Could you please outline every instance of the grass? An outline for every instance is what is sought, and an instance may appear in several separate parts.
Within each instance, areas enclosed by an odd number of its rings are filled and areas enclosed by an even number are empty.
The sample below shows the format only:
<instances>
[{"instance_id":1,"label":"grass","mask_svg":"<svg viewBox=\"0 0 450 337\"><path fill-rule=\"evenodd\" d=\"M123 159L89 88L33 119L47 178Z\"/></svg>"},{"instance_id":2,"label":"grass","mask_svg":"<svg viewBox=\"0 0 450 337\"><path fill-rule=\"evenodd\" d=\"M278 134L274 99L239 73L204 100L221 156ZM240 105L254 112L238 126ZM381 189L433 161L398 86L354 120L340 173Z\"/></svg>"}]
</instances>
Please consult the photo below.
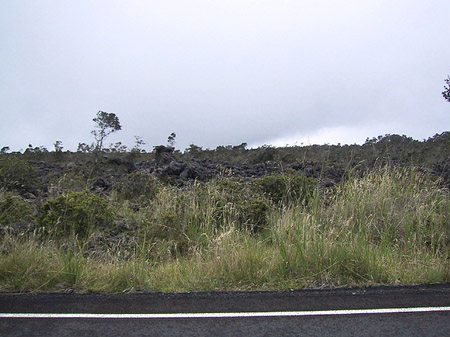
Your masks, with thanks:
<instances>
[{"instance_id":1,"label":"grass","mask_svg":"<svg viewBox=\"0 0 450 337\"><path fill-rule=\"evenodd\" d=\"M256 232L249 222L253 218L245 216L245 203L240 198L247 200L254 197L248 185L236 183L233 192L216 182L206 186L198 185L182 190L171 187L162 187L148 205L138 210L131 210L127 202L110 200L126 219L133 223L130 244L125 247L120 244L95 251L89 249L89 239L81 240L76 237L65 237L63 241L50 237L42 237L36 234L20 235L4 234L0 243L0 291L62 291L71 289L82 292L165 291L170 292L228 290L283 290L313 287L368 286L386 284L408 284L450 282L450 200L448 191L439 187L438 183L416 170L383 168L368 173L362 177L354 177L332 190L316 190L309 202L291 202L287 205L271 204L264 227ZM90 238L102 236L99 232L91 234Z\"/></svg>"}]
</instances>

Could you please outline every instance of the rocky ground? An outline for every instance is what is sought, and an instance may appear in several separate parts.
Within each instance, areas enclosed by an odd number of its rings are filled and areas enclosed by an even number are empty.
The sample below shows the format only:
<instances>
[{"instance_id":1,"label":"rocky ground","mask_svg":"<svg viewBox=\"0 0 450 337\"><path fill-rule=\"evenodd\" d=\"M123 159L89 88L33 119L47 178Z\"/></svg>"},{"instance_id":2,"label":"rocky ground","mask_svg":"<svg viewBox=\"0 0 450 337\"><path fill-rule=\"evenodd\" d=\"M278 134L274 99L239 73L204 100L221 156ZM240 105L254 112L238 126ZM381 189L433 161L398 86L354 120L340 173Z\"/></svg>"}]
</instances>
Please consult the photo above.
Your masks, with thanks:
<instances>
[{"instance_id":1,"label":"rocky ground","mask_svg":"<svg viewBox=\"0 0 450 337\"><path fill-rule=\"evenodd\" d=\"M129 173L138 172L156 177L164 182L180 186L195 180L205 183L213 179L233 179L247 181L276 173L290 172L305 175L319 180L322 186L329 187L334 185L345 179L351 170L352 174L361 174L378 164L375 160L353 167L310 161L306 161L291 163L281 163L274 161L268 161L260 163L223 161L205 158L197 158L185 159L177 157L174 152L174 148L169 146L158 146L154 148L154 160L134 160L126 157L122 158L108 154L93 159L87 162L79 160L56 163L51 163L47 161L28 161L32 166L36 168L43 186L48 186L51 177L60 177L74 172L90 177L90 189L94 192L108 192L112 190L115 183ZM423 171L437 177L441 177L445 186L450 187L450 158L435 163L430 167L423 166L418 167ZM36 191L29 190L33 195Z\"/></svg>"}]
</instances>

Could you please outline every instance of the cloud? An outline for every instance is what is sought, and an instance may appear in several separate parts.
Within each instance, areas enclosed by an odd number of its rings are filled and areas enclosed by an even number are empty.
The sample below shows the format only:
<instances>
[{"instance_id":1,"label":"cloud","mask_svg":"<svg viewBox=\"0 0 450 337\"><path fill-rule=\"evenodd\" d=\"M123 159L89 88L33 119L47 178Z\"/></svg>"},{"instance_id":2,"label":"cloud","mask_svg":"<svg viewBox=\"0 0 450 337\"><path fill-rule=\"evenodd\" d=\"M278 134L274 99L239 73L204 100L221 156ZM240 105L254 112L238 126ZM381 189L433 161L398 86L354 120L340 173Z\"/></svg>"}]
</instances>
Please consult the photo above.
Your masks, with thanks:
<instances>
[{"instance_id":1,"label":"cloud","mask_svg":"<svg viewBox=\"0 0 450 337\"><path fill-rule=\"evenodd\" d=\"M7 2L0 4L0 118L0 143L16 149L23 148L29 143L51 147L55 140L62 140L65 147L74 150L79 142L89 142L92 119L98 110L117 113L124 129L111 137L110 141L120 141L132 145L135 135L142 136L148 147L164 143L171 132L177 132L177 146L183 150L192 143L209 148L228 144L277 142L281 139L316 139L326 142L356 141L364 129L365 138L387 133L404 133L416 137L426 137L445 130L450 123L449 105L440 96L449 68L450 46L441 40L449 26L446 15L450 10L450 4L446 1L304 1L174 1L154 2L132 1L61 1L57 3L42 1Z\"/></svg>"}]
</instances>

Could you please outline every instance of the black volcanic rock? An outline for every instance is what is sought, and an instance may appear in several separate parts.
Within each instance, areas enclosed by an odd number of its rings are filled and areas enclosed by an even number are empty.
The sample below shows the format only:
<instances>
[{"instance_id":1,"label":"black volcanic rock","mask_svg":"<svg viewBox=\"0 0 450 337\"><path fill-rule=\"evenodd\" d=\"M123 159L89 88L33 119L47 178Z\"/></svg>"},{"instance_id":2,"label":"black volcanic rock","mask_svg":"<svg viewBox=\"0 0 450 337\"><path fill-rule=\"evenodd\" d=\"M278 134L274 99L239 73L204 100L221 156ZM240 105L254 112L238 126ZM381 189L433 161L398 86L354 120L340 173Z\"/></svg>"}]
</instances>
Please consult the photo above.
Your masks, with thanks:
<instances>
[{"instance_id":1,"label":"black volcanic rock","mask_svg":"<svg viewBox=\"0 0 450 337\"><path fill-rule=\"evenodd\" d=\"M165 174L170 175L180 175L183 171L185 167L186 166L184 162L180 162L175 160L172 160L169 164L164 171Z\"/></svg>"},{"instance_id":2,"label":"black volcanic rock","mask_svg":"<svg viewBox=\"0 0 450 337\"><path fill-rule=\"evenodd\" d=\"M175 147L159 145L161 146L156 146L154 147L155 155L155 160L157 164L157 165L161 165L168 164L172 161L175 160L174 152L174 148Z\"/></svg>"},{"instance_id":3,"label":"black volcanic rock","mask_svg":"<svg viewBox=\"0 0 450 337\"><path fill-rule=\"evenodd\" d=\"M103 178L99 177L92 182L90 188L91 192L98 193L107 192L111 190L112 190L112 183Z\"/></svg>"}]
</instances>

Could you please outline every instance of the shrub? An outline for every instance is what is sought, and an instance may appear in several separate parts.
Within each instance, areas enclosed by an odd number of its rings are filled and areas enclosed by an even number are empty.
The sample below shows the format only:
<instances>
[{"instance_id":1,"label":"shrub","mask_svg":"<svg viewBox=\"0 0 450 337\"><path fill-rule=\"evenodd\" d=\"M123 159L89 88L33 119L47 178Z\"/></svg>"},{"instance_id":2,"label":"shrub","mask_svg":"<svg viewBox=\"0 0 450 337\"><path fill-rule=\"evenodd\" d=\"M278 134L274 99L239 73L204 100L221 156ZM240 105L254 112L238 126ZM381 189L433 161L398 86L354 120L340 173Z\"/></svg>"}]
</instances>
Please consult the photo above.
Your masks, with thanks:
<instances>
[{"instance_id":1,"label":"shrub","mask_svg":"<svg viewBox=\"0 0 450 337\"><path fill-rule=\"evenodd\" d=\"M139 202L149 201L153 199L160 189L161 185L156 178L147 174L139 172L134 172L129 174L124 177L114 186L114 190L116 194L117 199L122 200L131 200Z\"/></svg>"},{"instance_id":2,"label":"shrub","mask_svg":"<svg viewBox=\"0 0 450 337\"><path fill-rule=\"evenodd\" d=\"M252 189L250 184L246 183L227 180L214 182L209 184L208 188L209 192L208 194L215 206L215 213L217 221L220 225L218 227L222 226L228 222L232 222L236 224L241 228L250 230L254 232L265 226L267 221L267 214L269 207L260 191Z\"/></svg>"},{"instance_id":3,"label":"shrub","mask_svg":"<svg viewBox=\"0 0 450 337\"><path fill-rule=\"evenodd\" d=\"M302 202L306 204L309 202L317 185L316 181L312 178L309 178L305 176L296 174L275 174L266 176L255 181L256 187L272 202L279 205L281 204L288 205L295 202Z\"/></svg>"},{"instance_id":4,"label":"shrub","mask_svg":"<svg viewBox=\"0 0 450 337\"><path fill-rule=\"evenodd\" d=\"M58 197L45 203L42 208L42 213L38 221L39 225L43 228L46 233L51 234L57 237L73 234L78 236L85 237L92 231L106 228L114 219L114 213L109 207L107 202L102 198L88 191L81 192L73 192L69 194Z\"/></svg>"},{"instance_id":5,"label":"shrub","mask_svg":"<svg viewBox=\"0 0 450 337\"><path fill-rule=\"evenodd\" d=\"M81 192L85 190L88 185L87 181L88 179L81 174L73 172L69 172L61 176L54 174L48 174L49 188L48 187L49 197L56 197L61 195L65 193L67 194L71 192Z\"/></svg>"},{"instance_id":6,"label":"shrub","mask_svg":"<svg viewBox=\"0 0 450 337\"><path fill-rule=\"evenodd\" d=\"M11 225L15 223L26 222L33 221L33 211L29 204L21 198L8 192L4 192L0 191L0 225Z\"/></svg>"},{"instance_id":7,"label":"shrub","mask_svg":"<svg viewBox=\"0 0 450 337\"><path fill-rule=\"evenodd\" d=\"M16 191L22 194L35 193L39 185L38 175L36 170L24 160L11 156L8 156L0 158L0 187L3 187L11 191Z\"/></svg>"},{"instance_id":8,"label":"shrub","mask_svg":"<svg viewBox=\"0 0 450 337\"><path fill-rule=\"evenodd\" d=\"M246 212L247 218L245 223L249 226L252 232L256 232L263 228L267 223L267 213L270 209L268 203L263 200L258 199L253 201L249 204L245 210Z\"/></svg>"}]
</instances>

